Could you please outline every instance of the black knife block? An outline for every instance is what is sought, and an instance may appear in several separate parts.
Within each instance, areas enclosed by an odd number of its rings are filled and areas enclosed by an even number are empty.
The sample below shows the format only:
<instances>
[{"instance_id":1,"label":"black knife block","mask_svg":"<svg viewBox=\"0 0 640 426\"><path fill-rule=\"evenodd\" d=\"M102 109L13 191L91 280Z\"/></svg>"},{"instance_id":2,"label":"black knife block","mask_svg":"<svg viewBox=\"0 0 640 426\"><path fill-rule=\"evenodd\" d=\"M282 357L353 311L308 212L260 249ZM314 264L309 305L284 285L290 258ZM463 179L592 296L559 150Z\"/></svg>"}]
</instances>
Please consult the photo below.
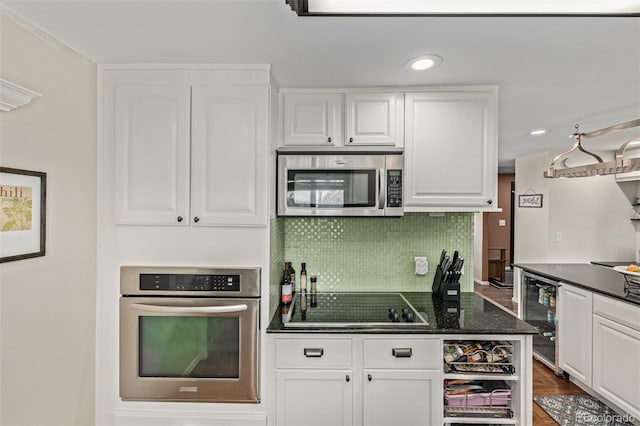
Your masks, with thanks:
<instances>
[{"instance_id":1,"label":"black knife block","mask_svg":"<svg viewBox=\"0 0 640 426\"><path fill-rule=\"evenodd\" d=\"M432 289L433 294L445 301L460 301L460 285L459 280L460 274L459 272L443 271L439 264L435 274Z\"/></svg>"}]
</instances>

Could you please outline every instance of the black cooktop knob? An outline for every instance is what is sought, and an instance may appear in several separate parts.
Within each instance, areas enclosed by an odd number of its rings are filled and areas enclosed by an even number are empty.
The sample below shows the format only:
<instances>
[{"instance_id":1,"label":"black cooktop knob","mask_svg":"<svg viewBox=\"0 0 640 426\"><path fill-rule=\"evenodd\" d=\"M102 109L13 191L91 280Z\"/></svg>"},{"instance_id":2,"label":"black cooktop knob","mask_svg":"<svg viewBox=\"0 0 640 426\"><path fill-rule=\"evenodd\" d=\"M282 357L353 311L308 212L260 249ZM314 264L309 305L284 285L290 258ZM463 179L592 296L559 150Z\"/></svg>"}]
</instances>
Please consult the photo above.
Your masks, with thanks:
<instances>
[{"instance_id":1,"label":"black cooktop knob","mask_svg":"<svg viewBox=\"0 0 640 426\"><path fill-rule=\"evenodd\" d=\"M392 322L399 322L400 320L400 319L399 315L395 312L389 314L389 317Z\"/></svg>"},{"instance_id":2,"label":"black cooktop knob","mask_svg":"<svg viewBox=\"0 0 640 426\"><path fill-rule=\"evenodd\" d=\"M405 321L408 322L415 322L415 319L413 314L411 313L407 313L406 318L405 316Z\"/></svg>"}]
</instances>

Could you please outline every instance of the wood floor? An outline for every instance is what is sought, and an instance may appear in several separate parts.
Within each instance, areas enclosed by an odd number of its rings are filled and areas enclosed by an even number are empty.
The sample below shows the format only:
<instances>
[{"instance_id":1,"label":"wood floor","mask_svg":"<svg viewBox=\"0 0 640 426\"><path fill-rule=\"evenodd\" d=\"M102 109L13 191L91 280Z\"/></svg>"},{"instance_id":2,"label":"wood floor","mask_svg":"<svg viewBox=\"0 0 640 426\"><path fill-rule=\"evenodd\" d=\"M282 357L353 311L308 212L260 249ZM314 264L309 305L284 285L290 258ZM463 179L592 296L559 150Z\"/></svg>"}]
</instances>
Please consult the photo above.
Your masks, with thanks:
<instances>
[{"instance_id":1,"label":"wood floor","mask_svg":"<svg viewBox=\"0 0 640 426\"><path fill-rule=\"evenodd\" d=\"M540 362L534 359L533 364L533 396L558 395L583 395L587 394L586 392L566 379L556 376L553 371ZM501 289L493 287L489 285L480 285L475 282L474 289L477 294L486 299L510 313L517 315L518 308L517 304L512 301L512 289ZM533 426L542 425L558 425L541 407L534 402L533 405Z\"/></svg>"},{"instance_id":2,"label":"wood floor","mask_svg":"<svg viewBox=\"0 0 640 426\"><path fill-rule=\"evenodd\" d=\"M553 371L535 359L533 365L533 396L558 395L586 395L587 393L577 386L572 383L567 379L557 377ZM558 425L539 405L533 402L533 425Z\"/></svg>"}]
</instances>

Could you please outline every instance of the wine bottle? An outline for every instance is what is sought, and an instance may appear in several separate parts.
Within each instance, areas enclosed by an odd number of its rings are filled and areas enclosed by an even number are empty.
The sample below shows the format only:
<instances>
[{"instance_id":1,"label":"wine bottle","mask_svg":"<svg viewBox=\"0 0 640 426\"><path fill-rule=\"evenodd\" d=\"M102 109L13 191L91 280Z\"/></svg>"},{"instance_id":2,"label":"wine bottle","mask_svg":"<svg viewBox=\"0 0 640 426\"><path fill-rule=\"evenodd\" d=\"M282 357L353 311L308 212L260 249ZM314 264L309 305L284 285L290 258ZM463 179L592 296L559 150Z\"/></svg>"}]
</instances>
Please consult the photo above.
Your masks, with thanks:
<instances>
[{"instance_id":1,"label":"wine bottle","mask_svg":"<svg viewBox=\"0 0 640 426\"><path fill-rule=\"evenodd\" d=\"M300 290L301 294L306 294L307 290L307 278L306 263L301 263L300 280Z\"/></svg>"},{"instance_id":2,"label":"wine bottle","mask_svg":"<svg viewBox=\"0 0 640 426\"><path fill-rule=\"evenodd\" d=\"M285 265L285 269L283 274L283 278L281 284L281 302L283 305L287 305L291 304L293 295L292 294L291 280L290 271L288 265L288 261Z\"/></svg>"}]
</instances>

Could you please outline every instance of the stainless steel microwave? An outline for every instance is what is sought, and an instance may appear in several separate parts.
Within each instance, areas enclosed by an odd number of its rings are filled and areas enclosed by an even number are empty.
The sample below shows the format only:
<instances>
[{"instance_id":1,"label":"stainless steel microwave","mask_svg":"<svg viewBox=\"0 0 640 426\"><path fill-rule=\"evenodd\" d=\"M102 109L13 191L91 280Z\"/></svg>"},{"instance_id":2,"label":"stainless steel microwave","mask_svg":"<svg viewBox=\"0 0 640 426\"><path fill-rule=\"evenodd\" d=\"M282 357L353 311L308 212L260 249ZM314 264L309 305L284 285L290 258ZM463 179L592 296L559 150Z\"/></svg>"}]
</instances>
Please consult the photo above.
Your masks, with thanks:
<instances>
[{"instance_id":1,"label":"stainless steel microwave","mask_svg":"<svg viewBox=\"0 0 640 426\"><path fill-rule=\"evenodd\" d=\"M335 152L277 152L277 215L284 216L403 216L403 154L399 152L387 153Z\"/></svg>"}]
</instances>

